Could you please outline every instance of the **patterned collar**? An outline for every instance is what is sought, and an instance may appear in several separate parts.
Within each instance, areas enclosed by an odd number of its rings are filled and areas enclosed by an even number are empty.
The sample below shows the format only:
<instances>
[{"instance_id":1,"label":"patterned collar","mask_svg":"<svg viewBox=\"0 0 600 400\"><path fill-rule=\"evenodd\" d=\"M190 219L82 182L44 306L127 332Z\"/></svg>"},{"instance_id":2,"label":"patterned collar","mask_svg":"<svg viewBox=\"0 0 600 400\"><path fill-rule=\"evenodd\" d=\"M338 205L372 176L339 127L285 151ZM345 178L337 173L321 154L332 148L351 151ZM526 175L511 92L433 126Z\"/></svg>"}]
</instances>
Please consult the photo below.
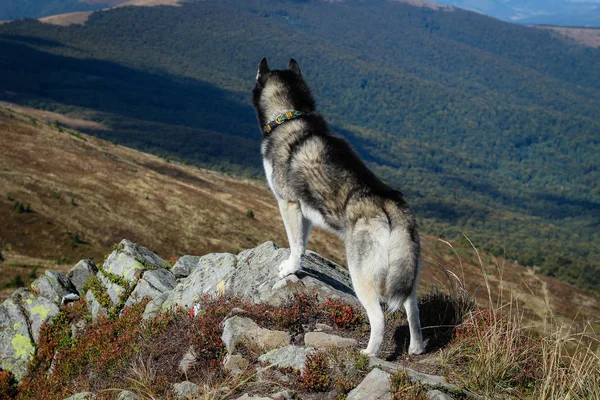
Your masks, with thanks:
<instances>
[{"instance_id":1,"label":"patterned collar","mask_svg":"<svg viewBox=\"0 0 600 400\"><path fill-rule=\"evenodd\" d=\"M274 120L265 125L264 130L265 135L269 134L276 127L287 121L294 119L302 115L302 112L295 110L291 110L278 115Z\"/></svg>"}]
</instances>

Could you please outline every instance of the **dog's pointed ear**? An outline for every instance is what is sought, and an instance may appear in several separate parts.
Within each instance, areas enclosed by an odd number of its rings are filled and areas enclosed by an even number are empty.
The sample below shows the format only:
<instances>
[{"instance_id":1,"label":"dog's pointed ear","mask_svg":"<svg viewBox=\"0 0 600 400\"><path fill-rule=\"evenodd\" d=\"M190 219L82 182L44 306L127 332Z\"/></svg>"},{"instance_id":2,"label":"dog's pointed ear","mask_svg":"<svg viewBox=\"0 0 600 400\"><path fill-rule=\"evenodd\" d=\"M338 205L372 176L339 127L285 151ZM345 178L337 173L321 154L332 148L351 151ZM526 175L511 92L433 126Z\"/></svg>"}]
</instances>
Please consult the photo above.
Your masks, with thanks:
<instances>
[{"instance_id":1,"label":"dog's pointed ear","mask_svg":"<svg viewBox=\"0 0 600 400\"><path fill-rule=\"evenodd\" d=\"M291 58L289 62L288 69L300 76L301 76L301 70L297 62L294 58Z\"/></svg>"},{"instance_id":2,"label":"dog's pointed ear","mask_svg":"<svg viewBox=\"0 0 600 400\"><path fill-rule=\"evenodd\" d=\"M259 65L259 67L257 72L256 79L257 81L263 79L270 70L267 61L266 57L263 57Z\"/></svg>"}]
</instances>

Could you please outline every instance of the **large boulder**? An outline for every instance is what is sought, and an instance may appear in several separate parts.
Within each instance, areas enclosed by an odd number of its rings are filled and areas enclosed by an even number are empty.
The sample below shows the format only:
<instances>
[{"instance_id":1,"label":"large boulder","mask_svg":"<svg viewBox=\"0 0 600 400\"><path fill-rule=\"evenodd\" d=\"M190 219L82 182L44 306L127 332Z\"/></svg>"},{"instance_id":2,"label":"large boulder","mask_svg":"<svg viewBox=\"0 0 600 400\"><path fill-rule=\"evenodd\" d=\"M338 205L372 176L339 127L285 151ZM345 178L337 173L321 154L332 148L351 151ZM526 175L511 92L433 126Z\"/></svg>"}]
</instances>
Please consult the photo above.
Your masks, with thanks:
<instances>
[{"instance_id":1,"label":"large boulder","mask_svg":"<svg viewBox=\"0 0 600 400\"><path fill-rule=\"evenodd\" d=\"M12 372L16 379L20 381L25 374L27 364L34 355L34 343L29 331L29 323L20 305L20 295L18 290L12 297L4 301L0 307L0 369Z\"/></svg>"},{"instance_id":2,"label":"large boulder","mask_svg":"<svg viewBox=\"0 0 600 400\"><path fill-rule=\"evenodd\" d=\"M65 275L59 272L46 271L44 275L32 282L30 286L32 291L39 295L44 297L59 305L62 303L62 299L66 296L73 293L78 293L77 289Z\"/></svg>"},{"instance_id":3,"label":"large boulder","mask_svg":"<svg viewBox=\"0 0 600 400\"><path fill-rule=\"evenodd\" d=\"M108 256L101 268L108 273L118 276L129 282L133 282L137 281L145 270L161 268L166 264L164 260L144 247L138 245L125 239L123 239L116 247L114 251Z\"/></svg>"},{"instance_id":4,"label":"large boulder","mask_svg":"<svg viewBox=\"0 0 600 400\"><path fill-rule=\"evenodd\" d=\"M137 283L135 288L128 299L125 304L126 307L136 303L147 297L153 299L161 295L174 289L177 284L175 277L171 271L163 268L156 269L144 272L141 279Z\"/></svg>"},{"instance_id":5,"label":"large boulder","mask_svg":"<svg viewBox=\"0 0 600 400\"><path fill-rule=\"evenodd\" d=\"M316 293L321 299L330 298L340 298L349 303L360 305L352 289L350 277L346 269L309 250L302 259L300 271L283 279L278 278L278 266L289 257L290 249L281 249L272 242L267 242L255 248L246 250L236 255L226 253L216 254L209 254L200 258L196 266L189 268L191 272L187 277L182 279L163 304L163 310L178 306L189 307L201 301L202 294L213 293L226 293L242 297L255 302L264 302L279 305L293 294L303 292Z\"/></svg>"},{"instance_id":6,"label":"large boulder","mask_svg":"<svg viewBox=\"0 0 600 400\"><path fill-rule=\"evenodd\" d=\"M28 290L27 289L23 289L14 294L20 297L19 301L29 320L32 338L37 343L39 339L39 335L41 327L44 323L55 317L60 311L58 305L43 296L37 296Z\"/></svg>"},{"instance_id":7,"label":"large boulder","mask_svg":"<svg viewBox=\"0 0 600 400\"><path fill-rule=\"evenodd\" d=\"M87 280L98 273L98 269L95 264L92 260L80 260L74 267L70 269L67 275L68 278L75 288L80 296L85 296L85 293L83 293L83 287Z\"/></svg>"}]
</instances>

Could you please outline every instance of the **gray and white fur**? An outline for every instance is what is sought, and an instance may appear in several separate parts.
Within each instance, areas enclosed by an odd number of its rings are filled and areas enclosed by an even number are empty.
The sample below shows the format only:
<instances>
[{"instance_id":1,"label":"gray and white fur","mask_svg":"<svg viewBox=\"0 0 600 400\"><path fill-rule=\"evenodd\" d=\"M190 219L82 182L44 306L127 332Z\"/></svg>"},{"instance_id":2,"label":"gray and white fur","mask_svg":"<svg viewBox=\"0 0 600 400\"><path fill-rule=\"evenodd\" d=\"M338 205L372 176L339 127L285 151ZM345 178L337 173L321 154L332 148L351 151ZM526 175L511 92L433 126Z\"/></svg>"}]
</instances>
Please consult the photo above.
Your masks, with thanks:
<instances>
[{"instance_id":1,"label":"gray and white fur","mask_svg":"<svg viewBox=\"0 0 600 400\"><path fill-rule=\"evenodd\" d=\"M369 355L377 355L384 337L384 316L380 302L386 302L390 311L395 311L403 305L406 309L410 332L409 354L420 354L424 352L416 293L420 262L420 243L415 217L400 192L387 186L370 171L344 138L332 133L323 117L316 111L315 102L296 61L291 59L287 70L270 70L264 57L260 64L253 93L253 99L261 130L280 114L294 110L302 112L302 116L285 122L264 134L261 149L265 171L268 183L278 202L291 250L290 257L281 264L279 276L283 278L300 270L301 258L305 251L312 223L335 233L344 241L348 265L354 289L368 316L371 329L368 345L362 352Z\"/></svg>"}]
</instances>

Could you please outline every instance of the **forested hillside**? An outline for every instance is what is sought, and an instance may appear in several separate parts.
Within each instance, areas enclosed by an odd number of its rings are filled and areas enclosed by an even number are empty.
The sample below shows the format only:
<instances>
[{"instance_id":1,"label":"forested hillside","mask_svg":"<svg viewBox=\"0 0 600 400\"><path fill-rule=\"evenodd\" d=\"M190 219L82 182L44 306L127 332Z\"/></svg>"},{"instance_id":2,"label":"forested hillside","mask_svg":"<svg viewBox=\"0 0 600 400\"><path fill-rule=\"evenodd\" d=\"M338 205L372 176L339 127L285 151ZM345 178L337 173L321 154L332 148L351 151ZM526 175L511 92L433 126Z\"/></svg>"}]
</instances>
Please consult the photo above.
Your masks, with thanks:
<instances>
[{"instance_id":1,"label":"forested hillside","mask_svg":"<svg viewBox=\"0 0 600 400\"><path fill-rule=\"evenodd\" d=\"M462 230L481 247L539 267L547 273L586 287L600 289L600 159L600 50L566 44L546 31L509 24L462 10L437 10L381 1L332 3L319 1L220 1L186 2L183 7L125 8L95 13L84 26L57 27L30 20L0 25L0 99L90 118L111 129L94 133L114 141L201 165L260 175L259 133L249 99L258 61L266 55L272 67L284 67L291 56L297 58L322 110L336 130L346 135L375 171L403 191L413 205L425 232L455 238Z\"/></svg>"}]
</instances>

